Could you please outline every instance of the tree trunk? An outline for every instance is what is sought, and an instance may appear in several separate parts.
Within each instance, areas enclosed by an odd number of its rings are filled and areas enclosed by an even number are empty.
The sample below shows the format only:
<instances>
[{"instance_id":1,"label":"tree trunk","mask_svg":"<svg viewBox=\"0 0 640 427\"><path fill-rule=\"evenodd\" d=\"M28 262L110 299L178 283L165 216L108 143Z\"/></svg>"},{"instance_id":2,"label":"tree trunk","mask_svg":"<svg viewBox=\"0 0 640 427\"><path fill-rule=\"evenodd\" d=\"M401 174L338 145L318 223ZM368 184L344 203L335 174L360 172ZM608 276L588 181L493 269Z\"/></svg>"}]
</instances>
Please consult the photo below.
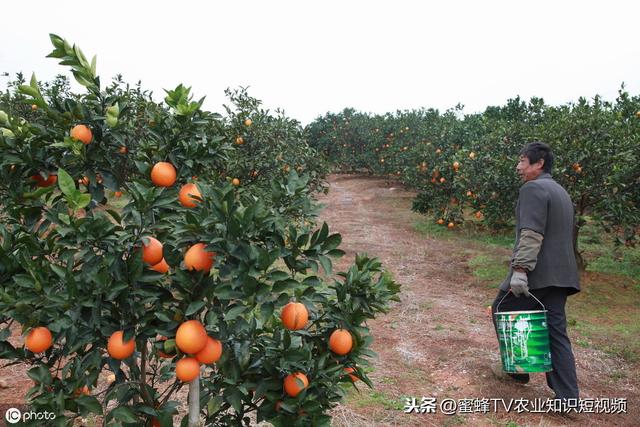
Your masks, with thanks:
<instances>
[{"instance_id":1,"label":"tree trunk","mask_svg":"<svg viewBox=\"0 0 640 427\"><path fill-rule=\"evenodd\" d=\"M199 376L189 383L189 393L188 397L189 403L188 426L191 427L196 427L200 426L200 397Z\"/></svg>"},{"instance_id":2,"label":"tree trunk","mask_svg":"<svg viewBox=\"0 0 640 427\"><path fill-rule=\"evenodd\" d=\"M579 273L583 273L586 269L586 263L579 250L578 245L578 238L581 225L582 225L580 220L574 220L573 237L573 241L574 253L578 270Z\"/></svg>"}]
</instances>

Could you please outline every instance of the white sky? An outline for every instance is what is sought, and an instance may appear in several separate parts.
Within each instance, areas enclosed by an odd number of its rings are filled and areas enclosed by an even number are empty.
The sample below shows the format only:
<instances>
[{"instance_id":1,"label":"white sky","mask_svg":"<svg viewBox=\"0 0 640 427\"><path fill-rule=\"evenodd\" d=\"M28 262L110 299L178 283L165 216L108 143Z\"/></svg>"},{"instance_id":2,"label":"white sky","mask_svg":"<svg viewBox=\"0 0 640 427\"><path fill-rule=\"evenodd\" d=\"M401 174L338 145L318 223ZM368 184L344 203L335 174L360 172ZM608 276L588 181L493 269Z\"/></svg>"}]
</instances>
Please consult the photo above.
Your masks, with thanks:
<instances>
[{"instance_id":1,"label":"white sky","mask_svg":"<svg viewBox=\"0 0 640 427\"><path fill-rule=\"evenodd\" d=\"M181 82L192 87L197 99L206 94L205 108L222 113L225 87L250 86L249 94L262 100L266 108L282 107L288 115L306 124L318 116L350 106L365 112L382 113L421 107L447 109L460 102L468 113L484 110L487 105L503 105L508 98L538 96L555 105L598 94L613 101L622 81L633 95L640 93L640 1L599 1L509 1L475 0L470 1L344 0L145 1L127 0L91 1L61 0L55 1L3 0L0 4L0 72L23 71L28 78L34 70L41 81L68 70L46 56L52 49L48 35L53 32L80 46L87 57L98 56L98 71L104 85L118 72L131 84L141 79L144 87L154 91L156 101L164 96L163 88L172 88ZM0 87L4 88L8 78L0 76Z\"/></svg>"}]
</instances>

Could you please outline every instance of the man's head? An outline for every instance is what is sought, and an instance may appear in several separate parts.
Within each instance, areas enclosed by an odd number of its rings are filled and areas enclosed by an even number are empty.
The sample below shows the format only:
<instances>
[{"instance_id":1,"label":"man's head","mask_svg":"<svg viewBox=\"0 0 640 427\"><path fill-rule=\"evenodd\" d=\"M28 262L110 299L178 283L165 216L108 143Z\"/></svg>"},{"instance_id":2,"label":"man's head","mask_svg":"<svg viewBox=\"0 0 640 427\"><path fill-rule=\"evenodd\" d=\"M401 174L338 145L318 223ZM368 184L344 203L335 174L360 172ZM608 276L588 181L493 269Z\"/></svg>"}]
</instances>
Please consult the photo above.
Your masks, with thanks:
<instances>
[{"instance_id":1,"label":"man's head","mask_svg":"<svg viewBox=\"0 0 640 427\"><path fill-rule=\"evenodd\" d=\"M521 179L526 182L535 179L543 173L543 172L550 173L553 165L553 155L548 144L536 141L529 143L522 148L519 154L519 161L516 167L517 172Z\"/></svg>"}]
</instances>

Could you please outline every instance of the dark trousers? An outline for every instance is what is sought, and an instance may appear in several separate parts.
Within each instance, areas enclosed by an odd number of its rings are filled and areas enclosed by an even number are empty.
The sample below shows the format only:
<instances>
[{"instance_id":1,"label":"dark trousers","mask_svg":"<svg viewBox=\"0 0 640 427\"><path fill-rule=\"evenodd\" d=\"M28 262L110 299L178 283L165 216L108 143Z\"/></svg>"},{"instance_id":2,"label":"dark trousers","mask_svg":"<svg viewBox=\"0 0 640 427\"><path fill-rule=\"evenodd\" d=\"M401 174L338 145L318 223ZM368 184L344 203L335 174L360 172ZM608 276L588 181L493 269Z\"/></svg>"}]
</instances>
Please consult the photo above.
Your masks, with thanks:
<instances>
[{"instance_id":1,"label":"dark trousers","mask_svg":"<svg viewBox=\"0 0 640 427\"><path fill-rule=\"evenodd\" d=\"M579 393L574 356L572 352L571 344L566 329L566 320L565 307L567 296L567 289L558 287L548 287L540 289L530 290L530 292L543 303L547 311L551 358L553 371L546 373L547 384L556 394L556 398L579 398ZM516 298L511 292L502 300L506 293L500 290L492 306L492 313L496 313L499 305L499 312L509 311L536 310L543 309L534 298L522 296ZM493 316L494 326L497 330L495 316Z\"/></svg>"}]
</instances>

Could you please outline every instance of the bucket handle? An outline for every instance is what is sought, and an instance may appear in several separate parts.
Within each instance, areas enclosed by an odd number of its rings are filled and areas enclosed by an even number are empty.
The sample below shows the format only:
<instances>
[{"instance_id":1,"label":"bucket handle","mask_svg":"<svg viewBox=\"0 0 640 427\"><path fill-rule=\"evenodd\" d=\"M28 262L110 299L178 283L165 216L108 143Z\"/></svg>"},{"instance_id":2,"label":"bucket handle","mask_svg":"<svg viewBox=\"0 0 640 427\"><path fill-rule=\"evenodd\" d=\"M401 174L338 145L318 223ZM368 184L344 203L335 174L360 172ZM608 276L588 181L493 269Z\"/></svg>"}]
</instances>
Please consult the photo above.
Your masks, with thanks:
<instances>
[{"instance_id":1,"label":"bucket handle","mask_svg":"<svg viewBox=\"0 0 640 427\"><path fill-rule=\"evenodd\" d=\"M497 305L496 308L496 313L499 313L499 307L508 294L512 292L510 288L505 294ZM530 292L530 296L534 298L543 308L546 312L546 308L542 302L536 297L531 293Z\"/></svg>"}]
</instances>

